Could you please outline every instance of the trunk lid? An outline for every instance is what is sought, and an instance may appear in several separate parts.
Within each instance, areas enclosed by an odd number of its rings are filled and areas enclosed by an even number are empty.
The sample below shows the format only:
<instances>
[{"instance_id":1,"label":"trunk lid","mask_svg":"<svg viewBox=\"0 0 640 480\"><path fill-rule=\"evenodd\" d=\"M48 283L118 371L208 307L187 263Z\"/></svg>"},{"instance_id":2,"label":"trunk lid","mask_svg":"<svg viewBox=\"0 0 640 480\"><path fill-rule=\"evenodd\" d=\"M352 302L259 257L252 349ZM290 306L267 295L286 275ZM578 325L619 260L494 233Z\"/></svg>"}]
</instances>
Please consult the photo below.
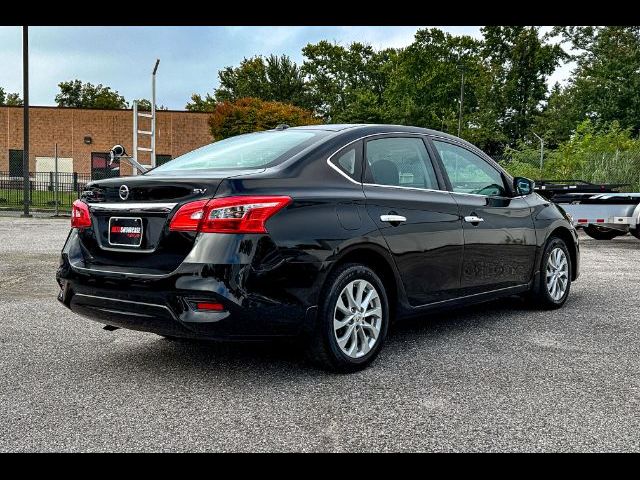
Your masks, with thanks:
<instances>
[{"instance_id":1,"label":"trunk lid","mask_svg":"<svg viewBox=\"0 0 640 480\"><path fill-rule=\"evenodd\" d=\"M213 197L224 178L182 178L144 175L137 177L114 178L96 181L89 183L81 197L89 206L92 219L92 227L80 231L79 236L86 267L104 271L107 267L113 267L117 270L124 268L131 273L148 274L165 274L176 269L192 249L196 236L195 232L170 232L169 227L170 219L180 206L190 201Z\"/></svg>"}]
</instances>

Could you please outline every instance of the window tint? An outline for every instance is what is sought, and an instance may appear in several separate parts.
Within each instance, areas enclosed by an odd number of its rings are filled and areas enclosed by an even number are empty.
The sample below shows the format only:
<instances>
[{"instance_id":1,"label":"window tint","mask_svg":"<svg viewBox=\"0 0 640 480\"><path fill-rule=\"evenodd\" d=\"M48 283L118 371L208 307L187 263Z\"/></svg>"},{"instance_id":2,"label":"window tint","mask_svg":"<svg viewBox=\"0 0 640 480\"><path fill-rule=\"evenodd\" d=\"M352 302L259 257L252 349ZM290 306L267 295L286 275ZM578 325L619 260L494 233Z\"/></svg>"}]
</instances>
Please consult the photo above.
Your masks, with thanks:
<instances>
[{"instance_id":1,"label":"window tint","mask_svg":"<svg viewBox=\"0 0 640 480\"><path fill-rule=\"evenodd\" d=\"M174 170L202 170L261 168L278 161L283 161L301 151L305 148L316 143L327 136L327 132L291 129L282 131L266 131L240 135L215 142L180 156L156 168L148 173L153 175Z\"/></svg>"},{"instance_id":2,"label":"window tint","mask_svg":"<svg viewBox=\"0 0 640 480\"><path fill-rule=\"evenodd\" d=\"M355 172L356 150L353 148L342 154L337 160L338 165L348 174L353 175Z\"/></svg>"},{"instance_id":3,"label":"window tint","mask_svg":"<svg viewBox=\"0 0 640 480\"><path fill-rule=\"evenodd\" d=\"M375 184L418 188L435 189L439 188L433 167L422 139L418 138L384 138L376 140L372 140L366 143L366 155L368 167Z\"/></svg>"},{"instance_id":4,"label":"window tint","mask_svg":"<svg viewBox=\"0 0 640 480\"><path fill-rule=\"evenodd\" d=\"M448 143L433 140L433 142L441 158L450 181L454 192L469 193L491 196L506 196L506 192L501 174L484 160L475 154L461 147Z\"/></svg>"}]
</instances>

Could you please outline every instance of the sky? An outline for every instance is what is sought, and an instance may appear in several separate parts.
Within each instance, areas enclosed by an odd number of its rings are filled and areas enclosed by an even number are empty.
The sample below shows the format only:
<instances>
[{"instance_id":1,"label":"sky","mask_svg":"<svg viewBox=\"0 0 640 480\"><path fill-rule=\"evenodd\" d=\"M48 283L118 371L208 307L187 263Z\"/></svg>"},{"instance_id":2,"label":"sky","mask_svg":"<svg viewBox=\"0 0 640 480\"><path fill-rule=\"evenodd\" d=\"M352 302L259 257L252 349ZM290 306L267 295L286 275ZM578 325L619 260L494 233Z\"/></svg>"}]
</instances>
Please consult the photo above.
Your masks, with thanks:
<instances>
[{"instance_id":1,"label":"sky","mask_svg":"<svg viewBox=\"0 0 640 480\"><path fill-rule=\"evenodd\" d=\"M339 26L215 27L188 26L176 27L29 27L30 104L35 105L55 105L54 97L58 92L58 82L76 79L109 86L130 101L135 98L149 98L151 87L150 75L156 58L161 59L157 77L157 104L179 110L183 109L193 93L211 93L217 85L217 71L225 67L238 65L244 58L256 55L287 54L298 63L302 62L302 49L306 44L326 40L335 41L345 46L354 41L367 43L377 48L403 47L411 43L418 26ZM18 92L22 96L22 28L5 26L0 28L0 85L7 92ZM481 38L479 26L440 26L439 28L453 34L465 34ZM549 80L550 84L566 80L572 68L571 64L561 66Z\"/></svg>"}]
</instances>

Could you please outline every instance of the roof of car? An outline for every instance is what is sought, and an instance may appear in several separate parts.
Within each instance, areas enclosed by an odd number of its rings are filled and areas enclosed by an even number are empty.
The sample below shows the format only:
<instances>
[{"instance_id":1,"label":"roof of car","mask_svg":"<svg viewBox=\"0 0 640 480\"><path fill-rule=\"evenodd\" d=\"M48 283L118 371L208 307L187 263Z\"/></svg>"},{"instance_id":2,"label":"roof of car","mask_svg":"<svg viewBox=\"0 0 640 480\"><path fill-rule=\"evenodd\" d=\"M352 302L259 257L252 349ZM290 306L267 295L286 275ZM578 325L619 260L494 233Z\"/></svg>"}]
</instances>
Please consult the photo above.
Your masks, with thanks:
<instances>
[{"instance_id":1,"label":"roof of car","mask_svg":"<svg viewBox=\"0 0 640 480\"><path fill-rule=\"evenodd\" d=\"M347 130L353 131L356 130L362 130L364 134L373 133L398 132L429 134L464 141L463 139L447 133L435 130L412 126L388 124L323 124L319 125L310 125L294 127L289 127L292 129L319 130L335 132L343 132Z\"/></svg>"}]
</instances>

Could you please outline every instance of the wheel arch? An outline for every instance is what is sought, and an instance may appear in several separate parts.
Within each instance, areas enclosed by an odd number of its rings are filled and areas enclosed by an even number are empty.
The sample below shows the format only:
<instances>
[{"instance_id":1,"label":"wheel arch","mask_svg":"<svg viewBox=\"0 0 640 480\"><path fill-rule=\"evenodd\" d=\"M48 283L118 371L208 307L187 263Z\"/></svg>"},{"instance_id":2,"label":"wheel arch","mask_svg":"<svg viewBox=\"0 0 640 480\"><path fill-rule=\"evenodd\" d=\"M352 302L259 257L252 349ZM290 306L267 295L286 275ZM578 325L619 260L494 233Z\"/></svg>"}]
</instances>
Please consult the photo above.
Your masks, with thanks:
<instances>
[{"instance_id":1,"label":"wheel arch","mask_svg":"<svg viewBox=\"0 0 640 480\"><path fill-rule=\"evenodd\" d=\"M558 226L549 233L544 244L545 247L550 239L554 237L562 239L565 243L569 252L572 267L571 272L572 281L576 280L577 276L577 255L578 257L577 246L574 237L569 229L563 226Z\"/></svg>"},{"instance_id":2,"label":"wheel arch","mask_svg":"<svg viewBox=\"0 0 640 480\"><path fill-rule=\"evenodd\" d=\"M336 268L347 263L356 263L364 265L372 269L378 276L384 285L387 295L390 307L390 311L392 319L396 317L398 310L403 303L404 293L402 283L399 277L392 258L382 247L374 244L358 244L349 247L340 252L335 258L324 279L322 289L325 290L326 286L326 280Z\"/></svg>"}]
</instances>

